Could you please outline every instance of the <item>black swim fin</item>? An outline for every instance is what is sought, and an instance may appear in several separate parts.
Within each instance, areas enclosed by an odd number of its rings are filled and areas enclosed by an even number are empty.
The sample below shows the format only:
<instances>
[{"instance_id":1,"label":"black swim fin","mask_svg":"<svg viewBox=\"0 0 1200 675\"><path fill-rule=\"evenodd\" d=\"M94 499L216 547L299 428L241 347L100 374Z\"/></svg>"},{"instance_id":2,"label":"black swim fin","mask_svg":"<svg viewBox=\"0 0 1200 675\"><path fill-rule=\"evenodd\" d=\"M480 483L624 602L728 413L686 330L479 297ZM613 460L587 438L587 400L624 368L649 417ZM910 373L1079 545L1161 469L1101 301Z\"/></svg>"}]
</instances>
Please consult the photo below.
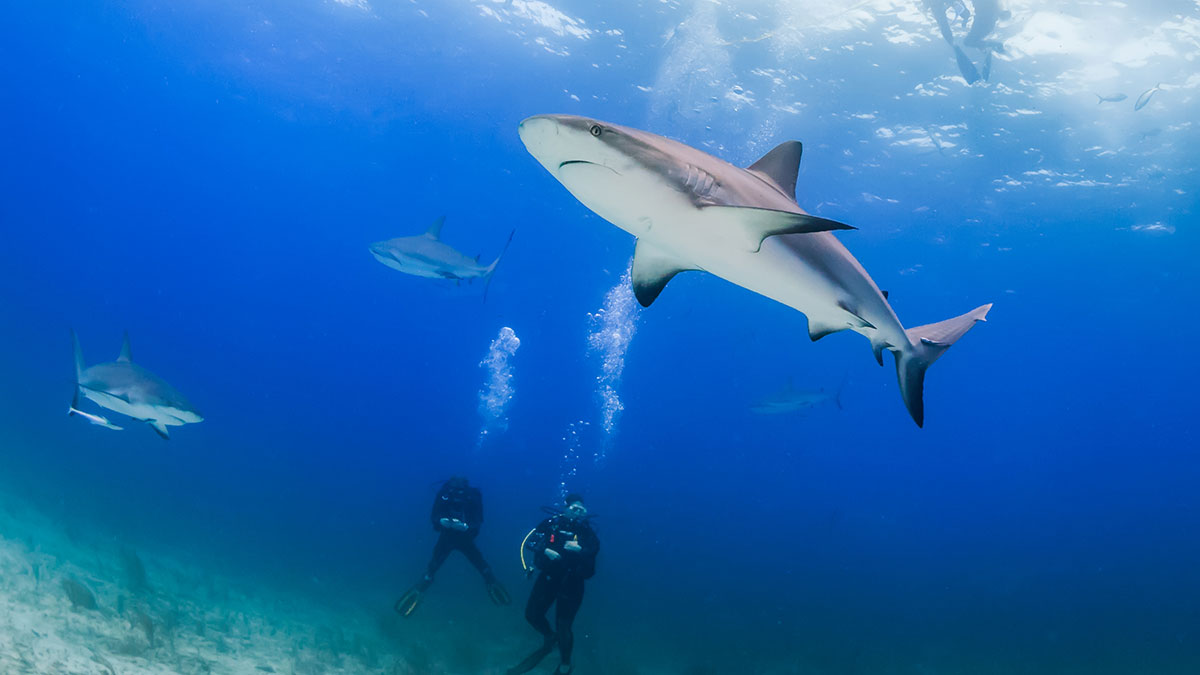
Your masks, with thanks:
<instances>
[{"instance_id":1,"label":"black swim fin","mask_svg":"<svg viewBox=\"0 0 1200 675\"><path fill-rule=\"evenodd\" d=\"M507 606L511 604L512 600L510 595L504 587L497 581L492 581L487 583L487 592L493 603L500 606Z\"/></svg>"},{"instance_id":2,"label":"black swim fin","mask_svg":"<svg viewBox=\"0 0 1200 675\"><path fill-rule=\"evenodd\" d=\"M395 604L394 608L396 612L407 618L414 612L419 605L423 597L423 591L416 586L405 593Z\"/></svg>"},{"instance_id":3,"label":"black swim fin","mask_svg":"<svg viewBox=\"0 0 1200 675\"><path fill-rule=\"evenodd\" d=\"M556 638L550 635L545 641L543 645L528 656L520 663L506 671L506 675L520 675L528 672L538 666L541 662L553 649L556 643Z\"/></svg>"}]
</instances>

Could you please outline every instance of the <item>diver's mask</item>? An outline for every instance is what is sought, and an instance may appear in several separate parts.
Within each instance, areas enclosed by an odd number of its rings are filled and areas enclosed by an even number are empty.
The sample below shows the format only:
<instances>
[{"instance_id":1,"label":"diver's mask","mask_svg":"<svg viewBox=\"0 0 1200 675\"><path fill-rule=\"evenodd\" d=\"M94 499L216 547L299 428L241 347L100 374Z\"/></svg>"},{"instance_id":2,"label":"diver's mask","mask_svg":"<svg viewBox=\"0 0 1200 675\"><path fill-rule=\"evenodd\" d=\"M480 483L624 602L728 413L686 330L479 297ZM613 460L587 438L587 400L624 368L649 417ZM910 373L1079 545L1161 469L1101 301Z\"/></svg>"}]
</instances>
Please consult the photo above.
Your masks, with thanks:
<instances>
[{"instance_id":1,"label":"diver's mask","mask_svg":"<svg viewBox=\"0 0 1200 675\"><path fill-rule=\"evenodd\" d=\"M568 505L564 513L569 518L573 520L578 520L584 518L588 513L587 509L582 502L575 502Z\"/></svg>"}]
</instances>

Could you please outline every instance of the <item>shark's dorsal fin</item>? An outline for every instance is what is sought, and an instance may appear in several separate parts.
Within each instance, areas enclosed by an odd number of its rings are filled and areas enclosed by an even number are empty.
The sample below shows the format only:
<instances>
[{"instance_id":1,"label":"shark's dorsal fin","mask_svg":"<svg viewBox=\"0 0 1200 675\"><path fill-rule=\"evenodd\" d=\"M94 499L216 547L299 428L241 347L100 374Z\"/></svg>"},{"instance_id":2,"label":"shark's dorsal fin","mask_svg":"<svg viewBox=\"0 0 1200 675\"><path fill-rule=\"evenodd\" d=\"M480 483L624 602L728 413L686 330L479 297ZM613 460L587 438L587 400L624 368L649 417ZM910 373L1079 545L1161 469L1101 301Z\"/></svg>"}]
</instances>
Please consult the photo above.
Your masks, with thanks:
<instances>
[{"instance_id":1,"label":"shark's dorsal fin","mask_svg":"<svg viewBox=\"0 0 1200 675\"><path fill-rule=\"evenodd\" d=\"M425 236L435 239L440 239L440 233L444 224L445 216L441 216L434 221L425 232Z\"/></svg>"},{"instance_id":2,"label":"shark's dorsal fin","mask_svg":"<svg viewBox=\"0 0 1200 675\"><path fill-rule=\"evenodd\" d=\"M117 359L118 362L123 362L128 363L132 361L130 341L128 332L125 332L121 351Z\"/></svg>"},{"instance_id":3,"label":"shark's dorsal fin","mask_svg":"<svg viewBox=\"0 0 1200 675\"><path fill-rule=\"evenodd\" d=\"M72 343L76 373L76 384L83 378L83 373L86 368L82 351L78 338L73 329L70 332Z\"/></svg>"},{"instance_id":4,"label":"shark's dorsal fin","mask_svg":"<svg viewBox=\"0 0 1200 675\"><path fill-rule=\"evenodd\" d=\"M798 141L787 141L774 148L746 169L778 189L794 202L798 172L802 154L802 144Z\"/></svg>"},{"instance_id":5,"label":"shark's dorsal fin","mask_svg":"<svg viewBox=\"0 0 1200 675\"><path fill-rule=\"evenodd\" d=\"M632 268L632 283L635 296L642 307L649 307L673 277L680 272L697 269L693 266L684 262L655 246L639 239L636 245Z\"/></svg>"}]
</instances>

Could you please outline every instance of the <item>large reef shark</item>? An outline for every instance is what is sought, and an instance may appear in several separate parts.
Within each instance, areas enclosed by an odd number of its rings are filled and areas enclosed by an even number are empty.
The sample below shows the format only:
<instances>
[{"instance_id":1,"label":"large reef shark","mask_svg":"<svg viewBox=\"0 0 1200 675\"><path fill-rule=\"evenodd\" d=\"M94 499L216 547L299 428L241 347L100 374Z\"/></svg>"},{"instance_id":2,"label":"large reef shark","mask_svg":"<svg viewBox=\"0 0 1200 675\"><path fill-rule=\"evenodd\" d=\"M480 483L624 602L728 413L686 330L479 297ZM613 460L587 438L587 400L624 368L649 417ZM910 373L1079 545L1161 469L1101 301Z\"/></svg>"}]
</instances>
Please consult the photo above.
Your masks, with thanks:
<instances>
[{"instance_id":1,"label":"large reef shark","mask_svg":"<svg viewBox=\"0 0 1200 675\"><path fill-rule=\"evenodd\" d=\"M489 284L493 273L508 247L515 232L511 233L500 255L489 265L480 265L478 256L470 258L442 241L440 237L445 218L441 216L421 235L394 238L372 244L369 248L373 256L387 267L412 275L428 278L461 281L482 278Z\"/></svg>"},{"instance_id":2,"label":"large reef shark","mask_svg":"<svg viewBox=\"0 0 1200 675\"><path fill-rule=\"evenodd\" d=\"M831 232L851 227L805 213L794 198L802 146L797 140L783 143L745 169L673 140L643 131L573 115L537 115L520 122L519 134L528 151L577 199L601 217L637 238L631 278L639 304L648 307L678 272L703 270L805 313L812 341L841 330L855 331L869 340L876 359L882 366L884 349L893 353L903 400L918 427L924 423L923 386L926 369L991 309L990 303L953 319L905 330L882 292L860 264Z\"/></svg>"},{"instance_id":3,"label":"large reef shark","mask_svg":"<svg viewBox=\"0 0 1200 675\"><path fill-rule=\"evenodd\" d=\"M125 334L121 351L116 361L86 367L78 337L71 331L76 371L76 389L69 414L82 416L94 424L112 429L120 429L105 418L78 410L80 394L102 407L146 423L165 439L169 438L167 427L202 422L202 418L182 395L162 379L132 361L129 337Z\"/></svg>"}]
</instances>

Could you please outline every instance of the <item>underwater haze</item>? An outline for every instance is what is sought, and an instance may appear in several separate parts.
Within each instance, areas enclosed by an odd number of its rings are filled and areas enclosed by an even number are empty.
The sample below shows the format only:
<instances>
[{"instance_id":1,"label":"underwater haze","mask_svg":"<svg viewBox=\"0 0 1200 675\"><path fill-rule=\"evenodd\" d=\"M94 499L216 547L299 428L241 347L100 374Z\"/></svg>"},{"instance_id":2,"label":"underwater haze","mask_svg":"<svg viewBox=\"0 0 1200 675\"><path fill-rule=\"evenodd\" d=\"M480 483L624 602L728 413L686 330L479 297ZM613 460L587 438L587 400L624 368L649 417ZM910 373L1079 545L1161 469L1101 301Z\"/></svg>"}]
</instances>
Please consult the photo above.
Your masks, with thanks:
<instances>
[{"instance_id":1,"label":"underwater haze","mask_svg":"<svg viewBox=\"0 0 1200 675\"><path fill-rule=\"evenodd\" d=\"M522 539L569 490L585 495L602 548L574 627L576 674L1188 674L1200 672L1200 438L1191 426L1197 395L1200 106L1200 1L818 0L102 0L12 4L0 28L0 186L0 602L0 673L504 673L540 641L521 611L530 590L519 555ZM645 309L630 287L634 238L590 211L530 155L516 129L524 118L570 114L665 136L744 168L789 139L804 143L795 199L805 211L858 229L787 237L836 236L869 274L906 327L934 323L992 302L991 313L928 371L922 429L907 413L890 355L878 367L868 342L846 330L813 343L804 314L709 273L682 273ZM464 557L452 555L411 618L392 605L423 573L436 537L428 513L440 483L456 474L482 489L485 518L477 543L515 602L495 607ZM86 366L117 361L127 330L133 362L186 398L144 403L173 424L166 441L148 424L80 396L74 406L123 430L67 413L77 387L70 331L77 333ZM420 235L444 215L439 240L455 251L456 270L423 278L373 256L372 243Z\"/></svg>"}]
</instances>

